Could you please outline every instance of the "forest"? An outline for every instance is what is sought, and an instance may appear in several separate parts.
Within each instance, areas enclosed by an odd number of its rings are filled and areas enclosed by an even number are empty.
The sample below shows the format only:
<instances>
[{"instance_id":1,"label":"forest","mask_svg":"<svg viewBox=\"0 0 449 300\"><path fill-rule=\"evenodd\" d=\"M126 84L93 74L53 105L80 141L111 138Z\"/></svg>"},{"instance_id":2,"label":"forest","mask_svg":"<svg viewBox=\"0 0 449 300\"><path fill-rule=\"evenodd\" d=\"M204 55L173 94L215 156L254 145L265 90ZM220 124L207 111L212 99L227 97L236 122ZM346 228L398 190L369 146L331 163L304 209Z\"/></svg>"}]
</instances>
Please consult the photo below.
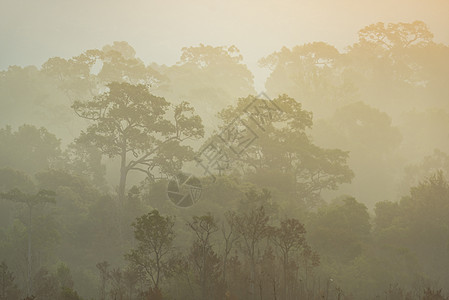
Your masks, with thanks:
<instances>
[{"instance_id":1,"label":"forest","mask_svg":"<svg viewBox=\"0 0 449 300\"><path fill-rule=\"evenodd\" d=\"M106 300L201 300L327 299L449 300L449 45L435 42L433 33L423 21L369 24L358 31L356 42L341 50L326 42L313 42L280 49L259 59L259 65L268 72L264 92L256 91L253 75L236 45L215 46L204 44L183 47L178 61L171 65L143 61L127 41L115 41L99 49L88 49L71 58L52 57L40 66L12 66L0 71L0 300Z\"/></svg>"}]
</instances>

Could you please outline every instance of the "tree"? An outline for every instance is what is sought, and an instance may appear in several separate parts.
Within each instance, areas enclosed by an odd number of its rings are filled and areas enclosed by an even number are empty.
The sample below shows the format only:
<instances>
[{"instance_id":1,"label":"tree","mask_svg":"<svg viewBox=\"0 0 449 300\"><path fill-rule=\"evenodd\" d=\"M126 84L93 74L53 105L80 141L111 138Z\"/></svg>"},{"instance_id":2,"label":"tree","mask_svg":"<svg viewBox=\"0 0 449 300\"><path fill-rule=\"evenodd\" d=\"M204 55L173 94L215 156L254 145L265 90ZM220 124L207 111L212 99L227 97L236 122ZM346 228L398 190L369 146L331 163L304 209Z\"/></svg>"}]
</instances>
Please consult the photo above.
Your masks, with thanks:
<instances>
[{"instance_id":1,"label":"tree","mask_svg":"<svg viewBox=\"0 0 449 300\"><path fill-rule=\"evenodd\" d=\"M127 82L133 84L148 84L152 86L156 86L160 84L164 81L164 77L150 66L146 66L141 59L135 57L136 51L127 42L123 41L120 42L114 41L112 45L107 45L102 48L101 53L102 53L101 60L102 65L97 77L103 82Z\"/></svg>"},{"instance_id":2,"label":"tree","mask_svg":"<svg viewBox=\"0 0 449 300\"><path fill-rule=\"evenodd\" d=\"M120 203L124 202L127 175L131 171L138 171L143 172L152 179L157 169L160 174L172 174L181 168L182 163L190 158L192 154L191 148L180 144L184 140L203 136L203 128L200 117L194 114L194 110L186 101L175 106L172 118L167 115L170 104L163 98L152 95L146 86L113 82L108 85L108 91L85 102L76 101L72 107L80 117L92 120L94 123L81 133L79 140L96 145L106 156L120 158L120 179L118 191ZM134 159L128 160L131 154Z\"/></svg>"},{"instance_id":3,"label":"tree","mask_svg":"<svg viewBox=\"0 0 449 300\"><path fill-rule=\"evenodd\" d=\"M315 115L325 115L329 113L334 109L354 99L355 97L356 88L344 77L344 56L333 46L323 42L315 42L293 47L292 50L284 47L279 51L273 53L259 61L260 66L272 70L265 84L268 94L274 96L283 94L287 94L296 99L300 99L304 106L308 109L313 111Z\"/></svg>"},{"instance_id":4,"label":"tree","mask_svg":"<svg viewBox=\"0 0 449 300\"><path fill-rule=\"evenodd\" d=\"M97 94L98 87L92 70L97 61L101 59L103 55L100 50L88 50L81 54L68 59L57 57L49 58L42 66L42 73L48 77L54 80L54 83L59 90L63 92L66 97L66 101L70 103L76 98L79 97L91 96Z\"/></svg>"},{"instance_id":5,"label":"tree","mask_svg":"<svg viewBox=\"0 0 449 300\"><path fill-rule=\"evenodd\" d=\"M97 187L106 190L107 183L105 178L106 170L106 166L102 162L102 152L94 145L83 143L80 141L75 141L68 145L66 149L63 153L63 160L60 167L70 173L81 176L89 180Z\"/></svg>"},{"instance_id":6,"label":"tree","mask_svg":"<svg viewBox=\"0 0 449 300\"><path fill-rule=\"evenodd\" d=\"M149 66L146 66L140 58L135 57L136 52L126 41L114 41L112 45L105 45L101 50L95 49L91 49L69 59L57 57L51 58L42 65L42 73L56 80L58 88L63 91L68 98L73 101L77 98L98 95L102 88L109 82L127 82L133 84L154 84L161 81L161 75Z\"/></svg>"},{"instance_id":7,"label":"tree","mask_svg":"<svg viewBox=\"0 0 449 300\"><path fill-rule=\"evenodd\" d=\"M0 145L3 145L0 149L0 167L8 167L25 172L31 175L35 173L51 167L59 158L61 154L60 145L60 140L46 129L42 127L38 128L34 126L25 124L21 126L15 131L9 126L0 129Z\"/></svg>"},{"instance_id":8,"label":"tree","mask_svg":"<svg viewBox=\"0 0 449 300\"><path fill-rule=\"evenodd\" d=\"M66 264L62 263L60 263L56 271L56 275L58 279L59 285L62 288L73 289L74 285L73 279L69 268Z\"/></svg>"},{"instance_id":9,"label":"tree","mask_svg":"<svg viewBox=\"0 0 449 300\"><path fill-rule=\"evenodd\" d=\"M0 169L0 192L5 192L16 188L23 191L28 192L33 192L35 188L33 181L28 177L25 173L8 168L3 168L5 169Z\"/></svg>"},{"instance_id":10,"label":"tree","mask_svg":"<svg viewBox=\"0 0 449 300\"><path fill-rule=\"evenodd\" d=\"M303 248L302 252L300 256L300 261L303 266L304 270L304 280L303 285L308 293L309 276L313 267L316 267L320 265L320 258L319 254L315 251L313 251L309 245L305 244ZM301 292L303 291L301 286Z\"/></svg>"},{"instance_id":11,"label":"tree","mask_svg":"<svg viewBox=\"0 0 449 300\"><path fill-rule=\"evenodd\" d=\"M234 211L227 211L225 214L225 221L221 225L221 232L224 240L223 259L223 280L226 286L227 284L227 269L228 259L231 252L235 244L239 239L239 237L237 233L236 214Z\"/></svg>"},{"instance_id":12,"label":"tree","mask_svg":"<svg viewBox=\"0 0 449 300\"><path fill-rule=\"evenodd\" d=\"M448 240L449 234L449 183L440 170L410 189L410 194L402 198L399 204L400 210L393 223L390 229L401 233L401 238L396 238L400 245L405 246L413 251L420 262L422 267L435 278L448 278L449 262ZM444 285L447 285L447 279Z\"/></svg>"},{"instance_id":13,"label":"tree","mask_svg":"<svg viewBox=\"0 0 449 300\"><path fill-rule=\"evenodd\" d=\"M212 247L211 240L211 236L218 231L217 223L212 215L208 214L209 215L198 216L194 216L192 221L187 224L190 229L194 232L196 237L193 243L190 257L193 259L193 265L197 272L198 276L198 281L201 288L202 300L210 299L214 295L213 292L217 293L218 287L216 284L221 270L218 267L220 262L215 252Z\"/></svg>"},{"instance_id":14,"label":"tree","mask_svg":"<svg viewBox=\"0 0 449 300\"><path fill-rule=\"evenodd\" d=\"M6 193L1 193L0 196L1 198L5 199L19 203L25 204L28 209L28 223L27 229L28 245L27 268L27 295L30 296L33 287L32 276L32 217L33 209L40 205L43 205L47 203L55 203L55 194L53 191L45 190L41 190L35 194L28 194L24 193L17 189L14 189Z\"/></svg>"},{"instance_id":15,"label":"tree","mask_svg":"<svg viewBox=\"0 0 449 300\"><path fill-rule=\"evenodd\" d=\"M66 137L73 133L73 129L79 127L70 122L73 118L73 112L70 108L67 98L56 86L55 81L47 76L35 66L20 67L16 66L11 66L5 71L0 71L0 97L2 100L0 104L0 127L7 125L17 128L25 124L37 124L46 128L59 136Z\"/></svg>"},{"instance_id":16,"label":"tree","mask_svg":"<svg viewBox=\"0 0 449 300\"><path fill-rule=\"evenodd\" d=\"M0 169L0 193L9 191L16 188L22 191L29 193L35 192L35 185L31 179L23 172L18 171L8 168ZM13 219L14 203L7 201L0 201L0 228L4 227L5 228L11 223Z\"/></svg>"},{"instance_id":17,"label":"tree","mask_svg":"<svg viewBox=\"0 0 449 300\"><path fill-rule=\"evenodd\" d=\"M292 265L290 261L290 254L293 252L298 251L306 245L305 240L305 235L306 231L302 223L301 223L296 219L285 219L281 221L279 228L273 228L271 234L271 238L276 247L280 250L281 254L281 258L283 271L283 296L285 300L289 297L287 281L289 268Z\"/></svg>"},{"instance_id":18,"label":"tree","mask_svg":"<svg viewBox=\"0 0 449 300\"><path fill-rule=\"evenodd\" d=\"M135 286L138 282L139 278L139 274L140 273L135 270L131 269L127 269L123 271L123 279L127 294L129 299L133 299Z\"/></svg>"},{"instance_id":19,"label":"tree","mask_svg":"<svg viewBox=\"0 0 449 300\"><path fill-rule=\"evenodd\" d=\"M341 262L349 262L361 254L364 246L368 242L371 227L367 207L352 197L344 196L337 199L332 203L323 207L311 215L309 224L307 224L309 241L312 246L319 254Z\"/></svg>"},{"instance_id":20,"label":"tree","mask_svg":"<svg viewBox=\"0 0 449 300\"><path fill-rule=\"evenodd\" d=\"M42 189L54 191L58 193L58 202L68 206L67 210L86 210L88 206L96 202L102 195L99 190L96 189L89 180L76 174L72 174L66 171L58 169L50 169L50 170L37 173L35 177L38 187Z\"/></svg>"},{"instance_id":21,"label":"tree","mask_svg":"<svg viewBox=\"0 0 449 300\"><path fill-rule=\"evenodd\" d=\"M174 65L169 67L163 66L153 67L168 79L166 84L156 89L156 93L170 99L186 99L196 107L201 115L205 126L209 129L213 129L216 123L216 113L239 98L248 96L255 93L253 74L243 62L243 58L236 46L223 46L215 47L201 44L197 46L183 48L180 60Z\"/></svg>"},{"instance_id":22,"label":"tree","mask_svg":"<svg viewBox=\"0 0 449 300\"><path fill-rule=\"evenodd\" d=\"M344 147L351 151L352 156L356 156L357 159L365 158L376 159L385 159L398 147L402 139L400 130L392 124L392 118L387 113L373 107L363 102L355 102L338 109L329 119L320 121L315 127L314 138L322 144L326 143L327 146ZM331 128L333 128L340 128L337 130Z\"/></svg>"},{"instance_id":23,"label":"tree","mask_svg":"<svg viewBox=\"0 0 449 300\"><path fill-rule=\"evenodd\" d=\"M102 261L104 262L97 263L96 266L100 273L100 279L101 283L100 290L100 298L101 300L105 300L106 298L106 296L107 284L110 279L110 274L108 269L109 267L109 263L106 261Z\"/></svg>"},{"instance_id":24,"label":"tree","mask_svg":"<svg viewBox=\"0 0 449 300\"><path fill-rule=\"evenodd\" d=\"M440 71L438 67L430 70L426 67L435 64L434 58L439 57L439 64L447 67L447 51L441 47L437 47L433 41L433 35L426 24L420 20L409 23L387 23L380 22L366 26L358 32L358 41L352 45L346 55L345 74L346 78L358 88L360 99L374 106L385 108L393 112L402 113L402 107L406 105L410 107L423 105L422 97L433 98L426 95L432 91L423 89L432 81L433 74ZM447 89L442 88L443 95L447 95Z\"/></svg>"},{"instance_id":25,"label":"tree","mask_svg":"<svg viewBox=\"0 0 449 300\"><path fill-rule=\"evenodd\" d=\"M359 31L359 43L361 44L365 43L373 45L380 49L391 50L397 48L407 48L415 46L423 47L429 44L433 40L433 35L429 30L427 25L421 21L415 21L411 23L392 23L384 24L382 21L375 24L368 25Z\"/></svg>"},{"instance_id":26,"label":"tree","mask_svg":"<svg viewBox=\"0 0 449 300\"><path fill-rule=\"evenodd\" d=\"M59 289L57 276L49 271L46 267L42 267L35 273L34 280L35 284L33 287L33 295L35 295L37 299L42 299L47 300L54 299L58 298L60 290Z\"/></svg>"},{"instance_id":27,"label":"tree","mask_svg":"<svg viewBox=\"0 0 449 300\"><path fill-rule=\"evenodd\" d=\"M110 273L111 285L112 285L110 293L111 297L111 299L117 300L121 300L123 299L125 295L125 291L124 280L122 271L118 268L114 268Z\"/></svg>"},{"instance_id":28,"label":"tree","mask_svg":"<svg viewBox=\"0 0 449 300\"><path fill-rule=\"evenodd\" d=\"M251 296L254 300L255 295L255 291L254 287L256 279L256 262L258 250L258 246L261 241L268 236L269 232L268 222L270 217L266 214L263 206L259 207L260 208L253 209L248 212L244 212L236 216L237 231L241 237L243 243L242 247L245 254L248 258L250 267L250 288Z\"/></svg>"},{"instance_id":29,"label":"tree","mask_svg":"<svg viewBox=\"0 0 449 300\"><path fill-rule=\"evenodd\" d=\"M43 267L39 269L35 276L35 281L34 294L37 299L51 300L55 299L66 300L81 300L78 294L73 288L73 281L72 281L69 268L62 263L58 268L56 272L50 272L47 268Z\"/></svg>"},{"instance_id":30,"label":"tree","mask_svg":"<svg viewBox=\"0 0 449 300\"><path fill-rule=\"evenodd\" d=\"M252 96L239 99L237 104L221 111L219 115L224 125L220 127L223 149L234 148L235 155L230 149L228 156L232 158L231 165L238 167L245 176L256 184L281 190L288 190L289 198L311 204L316 204L320 199L322 190L335 190L340 184L350 182L354 175L347 165L348 152L337 149L328 149L319 147L313 143L307 131L312 127L312 113L302 109L302 105L294 99L286 95L281 95L272 101Z\"/></svg>"},{"instance_id":31,"label":"tree","mask_svg":"<svg viewBox=\"0 0 449 300\"><path fill-rule=\"evenodd\" d=\"M271 191L265 188L263 188L259 191L252 186L249 190L244 193L244 197L241 197L238 208L239 211L243 211L247 212L261 207L263 206L266 214L272 216L270 217L276 218L278 214L279 205L273 201Z\"/></svg>"},{"instance_id":32,"label":"tree","mask_svg":"<svg viewBox=\"0 0 449 300\"><path fill-rule=\"evenodd\" d=\"M402 169L401 162L398 152L402 139L401 130L394 125L390 115L363 102L357 102L340 107L330 118L318 121L313 128L312 135L315 142L323 147L336 148L349 151L350 155L348 162L349 167L357 174L351 184L341 188L339 193L343 192L359 198L363 197L367 203L373 205L377 201L394 197L396 188L395 181Z\"/></svg>"},{"instance_id":33,"label":"tree","mask_svg":"<svg viewBox=\"0 0 449 300\"><path fill-rule=\"evenodd\" d=\"M8 267L4 261L0 264L0 300L15 300L19 299L19 292L20 292L17 286L14 282L15 278L12 272L8 270Z\"/></svg>"},{"instance_id":34,"label":"tree","mask_svg":"<svg viewBox=\"0 0 449 300\"><path fill-rule=\"evenodd\" d=\"M82 300L82 298L78 295L77 291L72 290L74 289L68 288L63 287L61 292L60 293L60 299L63 300Z\"/></svg>"},{"instance_id":35,"label":"tree","mask_svg":"<svg viewBox=\"0 0 449 300\"><path fill-rule=\"evenodd\" d=\"M143 269L150 280L154 290L160 290L160 284L164 277L170 276L170 254L173 249L173 241L175 237L175 233L173 229L174 224L174 218L167 216L161 216L157 210L154 210L138 218L133 224L135 237L138 242L137 248L130 251L125 257L130 262L132 266Z\"/></svg>"}]
</instances>

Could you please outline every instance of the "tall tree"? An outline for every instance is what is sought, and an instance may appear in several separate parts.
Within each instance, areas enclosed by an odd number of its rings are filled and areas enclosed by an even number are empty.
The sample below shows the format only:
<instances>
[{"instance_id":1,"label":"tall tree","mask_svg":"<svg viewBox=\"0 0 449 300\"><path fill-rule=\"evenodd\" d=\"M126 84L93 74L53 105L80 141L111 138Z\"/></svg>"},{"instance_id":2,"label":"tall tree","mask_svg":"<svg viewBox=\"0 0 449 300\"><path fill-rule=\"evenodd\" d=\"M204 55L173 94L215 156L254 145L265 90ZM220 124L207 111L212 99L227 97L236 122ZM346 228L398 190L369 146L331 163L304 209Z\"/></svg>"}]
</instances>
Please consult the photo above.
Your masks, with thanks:
<instances>
[{"instance_id":1,"label":"tall tree","mask_svg":"<svg viewBox=\"0 0 449 300\"><path fill-rule=\"evenodd\" d=\"M258 247L262 240L268 236L269 232L268 222L270 217L266 214L263 206L247 212L244 212L236 216L237 230L242 240L242 247L244 252L248 259L250 267L250 290L251 296L254 300L255 298L256 266L258 254Z\"/></svg>"},{"instance_id":2,"label":"tall tree","mask_svg":"<svg viewBox=\"0 0 449 300\"><path fill-rule=\"evenodd\" d=\"M344 64L343 55L333 46L323 42L312 43L296 46L291 49L284 47L279 51L273 53L266 57L261 59L259 63L262 67L270 69L271 73L268 78L265 85L268 93L274 97L281 94L287 94L301 101L306 108L313 111L315 115L320 115L327 114L337 107L354 100L356 89L351 83L347 81L344 75Z\"/></svg>"},{"instance_id":3,"label":"tall tree","mask_svg":"<svg viewBox=\"0 0 449 300\"><path fill-rule=\"evenodd\" d=\"M170 275L170 254L173 249L173 241L175 237L175 233L173 227L175 223L173 218L168 216L161 216L156 209L138 218L133 224L135 237L138 242L137 247L124 256L134 266L144 270L150 281L153 289L156 292L160 290L160 284L163 278Z\"/></svg>"},{"instance_id":4,"label":"tall tree","mask_svg":"<svg viewBox=\"0 0 449 300\"><path fill-rule=\"evenodd\" d=\"M422 101L422 97L431 92L424 89L432 79L434 72L439 72L438 68L426 69L431 65L435 66L434 57L438 57L441 64L447 67L447 50L442 47L435 47L433 40L433 35L426 24L420 20L409 23L386 23L380 22L366 26L358 32L358 41L351 46L345 57L345 77L357 87L360 99L379 108L388 108L389 111L398 115L403 112L403 106L424 106L431 101ZM443 95L447 95L447 89L443 89Z\"/></svg>"},{"instance_id":5,"label":"tall tree","mask_svg":"<svg viewBox=\"0 0 449 300\"><path fill-rule=\"evenodd\" d=\"M95 49L91 49L69 59L57 57L51 58L42 65L42 73L55 80L59 89L62 90L71 101L81 97L92 96L98 95L107 83L115 81L120 82L127 82L133 84L143 83L146 84L153 84L161 80L161 75L150 67L145 65L142 60L135 56L136 52L126 41L114 41L112 45L105 45L101 50Z\"/></svg>"},{"instance_id":6,"label":"tall tree","mask_svg":"<svg viewBox=\"0 0 449 300\"><path fill-rule=\"evenodd\" d=\"M28 194L24 193L17 189L14 189L6 193L1 193L0 196L1 198L5 199L19 203L25 204L28 209L28 220L27 233L28 245L27 268L27 295L30 297L33 286L32 277L32 219L33 211L37 206L42 205L46 203L55 203L55 192L46 190L41 190L35 194Z\"/></svg>"},{"instance_id":7,"label":"tall tree","mask_svg":"<svg viewBox=\"0 0 449 300\"><path fill-rule=\"evenodd\" d=\"M424 47L432 42L433 36L428 27L423 21L415 21L411 23L390 23L386 24L381 22L369 25L359 31L359 44L363 44L366 43L377 48L377 49L390 50L397 48L407 48L415 46Z\"/></svg>"},{"instance_id":8,"label":"tall tree","mask_svg":"<svg viewBox=\"0 0 449 300\"><path fill-rule=\"evenodd\" d=\"M216 122L216 113L239 98L248 96L255 93L253 75L243 61L243 57L237 47L233 46L223 46L215 47L201 44L196 46L182 48L182 53L179 60L175 65L167 67L163 66L155 67L161 74L167 77L167 84L156 88L156 93L170 99L186 99L196 107L203 118L205 125L208 129L213 129Z\"/></svg>"},{"instance_id":9,"label":"tall tree","mask_svg":"<svg viewBox=\"0 0 449 300\"><path fill-rule=\"evenodd\" d=\"M107 283L109 282L110 278L110 273L108 269L109 267L109 263L106 261L102 261L104 262L97 263L96 266L100 273L100 298L101 300L105 300L106 298Z\"/></svg>"},{"instance_id":10,"label":"tall tree","mask_svg":"<svg viewBox=\"0 0 449 300\"><path fill-rule=\"evenodd\" d=\"M194 269L197 271L199 284L201 288L201 294L203 300L209 299L213 296L212 291L218 288L214 284L214 280L216 280L220 270L217 270L217 266L219 262L217 255L213 249L211 239L213 234L218 231L218 226L213 216L209 214L201 216L194 216L191 221L186 225L194 232L196 237L192 246L191 257L193 261Z\"/></svg>"},{"instance_id":11,"label":"tall tree","mask_svg":"<svg viewBox=\"0 0 449 300\"><path fill-rule=\"evenodd\" d=\"M283 290L283 294L284 299L289 299L288 286L288 272L293 264L290 261L290 256L293 252L298 251L306 245L305 240L305 234L306 232L304 226L296 219L285 219L281 221L281 222L279 227L274 227L271 233L271 238L276 247L278 248L281 254L282 267L283 271L283 282L282 286Z\"/></svg>"},{"instance_id":12,"label":"tall tree","mask_svg":"<svg viewBox=\"0 0 449 300\"><path fill-rule=\"evenodd\" d=\"M222 222L221 227L220 227L222 235L224 242L224 247L222 257L223 255L223 280L226 286L227 284L227 269L228 259L231 252L234 246L240 238L237 233L236 214L234 211L228 211L224 214L225 218L225 222Z\"/></svg>"},{"instance_id":13,"label":"tall tree","mask_svg":"<svg viewBox=\"0 0 449 300\"><path fill-rule=\"evenodd\" d=\"M106 156L120 158L120 179L118 191L119 199L122 204L125 197L126 182L129 171L138 171L143 172L152 179L157 171L161 174L173 173L181 168L183 162L187 160L193 155L190 147L181 145L182 141L191 138L200 138L203 134L203 128L200 117L194 114L194 110L186 101L174 106L172 116L167 115L171 104L163 98L152 95L146 86L115 82L108 85L108 91L86 102L76 101L72 107L80 117L92 120L94 123L81 133L79 140L96 145ZM128 159L132 155L133 159Z\"/></svg>"},{"instance_id":14,"label":"tall tree","mask_svg":"<svg viewBox=\"0 0 449 300\"><path fill-rule=\"evenodd\" d=\"M225 125L221 127L218 142L223 144L221 148L226 149L232 159L231 164L241 168L245 175L256 183L268 187L274 187L280 190L288 190L290 199L314 204L319 198L322 190L335 190L340 184L350 182L354 175L347 165L348 152L337 149L328 149L319 147L315 145L308 134L308 130L312 127L312 113L304 110L301 104L294 99L286 95L282 95L271 101L253 96L239 99L237 104L221 111L219 115Z\"/></svg>"}]
</instances>

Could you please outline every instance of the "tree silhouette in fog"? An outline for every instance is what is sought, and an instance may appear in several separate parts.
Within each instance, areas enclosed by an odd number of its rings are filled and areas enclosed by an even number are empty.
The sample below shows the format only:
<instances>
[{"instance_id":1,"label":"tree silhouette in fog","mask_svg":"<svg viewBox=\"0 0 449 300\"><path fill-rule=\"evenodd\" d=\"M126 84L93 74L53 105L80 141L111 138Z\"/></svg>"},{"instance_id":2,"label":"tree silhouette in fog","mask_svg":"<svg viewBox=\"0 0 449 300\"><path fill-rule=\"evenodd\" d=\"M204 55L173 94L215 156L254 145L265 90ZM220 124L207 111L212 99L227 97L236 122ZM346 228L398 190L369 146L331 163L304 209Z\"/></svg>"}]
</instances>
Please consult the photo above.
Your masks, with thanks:
<instances>
[{"instance_id":1,"label":"tree silhouette in fog","mask_svg":"<svg viewBox=\"0 0 449 300\"><path fill-rule=\"evenodd\" d=\"M120 202L124 203L127 176L130 171L139 171L151 178L161 174L173 174L181 168L183 162L193 155L190 147L181 145L182 141L191 138L197 138L203 136L203 130L200 117L194 114L194 110L187 102L183 102L173 107L173 115L169 116L170 103L163 98L152 95L146 86L115 82L108 85L109 91L86 102L77 101L73 104L73 108L80 117L91 120L93 124L80 134L79 140L97 146L106 156L120 158L120 179L118 193Z\"/></svg>"}]
</instances>

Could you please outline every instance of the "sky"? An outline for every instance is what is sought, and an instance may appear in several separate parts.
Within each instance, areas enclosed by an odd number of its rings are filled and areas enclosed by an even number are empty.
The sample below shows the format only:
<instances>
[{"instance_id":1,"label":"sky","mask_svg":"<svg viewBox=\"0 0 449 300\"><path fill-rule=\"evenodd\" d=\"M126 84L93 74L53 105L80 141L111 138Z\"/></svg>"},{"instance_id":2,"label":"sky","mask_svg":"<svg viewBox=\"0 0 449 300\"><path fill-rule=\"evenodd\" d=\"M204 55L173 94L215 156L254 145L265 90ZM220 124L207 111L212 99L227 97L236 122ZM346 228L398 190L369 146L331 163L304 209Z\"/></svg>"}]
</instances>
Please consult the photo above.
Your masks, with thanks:
<instances>
[{"instance_id":1,"label":"sky","mask_svg":"<svg viewBox=\"0 0 449 300\"><path fill-rule=\"evenodd\" d=\"M335 46L342 51L357 40L357 31L368 25L377 22L411 22L415 20L425 21L435 36L435 41L449 45L449 0L277 0L229 0L225 1L209 0L129 0L125 1L111 0L0 0L0 71L11 65L42 65L48 58L56 56L68 58L89 49L99 48L114 41L126 41L135 48L138 57L146 63L173 64L179 59L182 47L197 45L201 43L215 46L234 45L240 49L246 63L256 76L256 89L261 91L267 72L260 69L257 63L259 59L285 46L289 47L315 41L324 41Z\"/></svg>"}]
</instances>

